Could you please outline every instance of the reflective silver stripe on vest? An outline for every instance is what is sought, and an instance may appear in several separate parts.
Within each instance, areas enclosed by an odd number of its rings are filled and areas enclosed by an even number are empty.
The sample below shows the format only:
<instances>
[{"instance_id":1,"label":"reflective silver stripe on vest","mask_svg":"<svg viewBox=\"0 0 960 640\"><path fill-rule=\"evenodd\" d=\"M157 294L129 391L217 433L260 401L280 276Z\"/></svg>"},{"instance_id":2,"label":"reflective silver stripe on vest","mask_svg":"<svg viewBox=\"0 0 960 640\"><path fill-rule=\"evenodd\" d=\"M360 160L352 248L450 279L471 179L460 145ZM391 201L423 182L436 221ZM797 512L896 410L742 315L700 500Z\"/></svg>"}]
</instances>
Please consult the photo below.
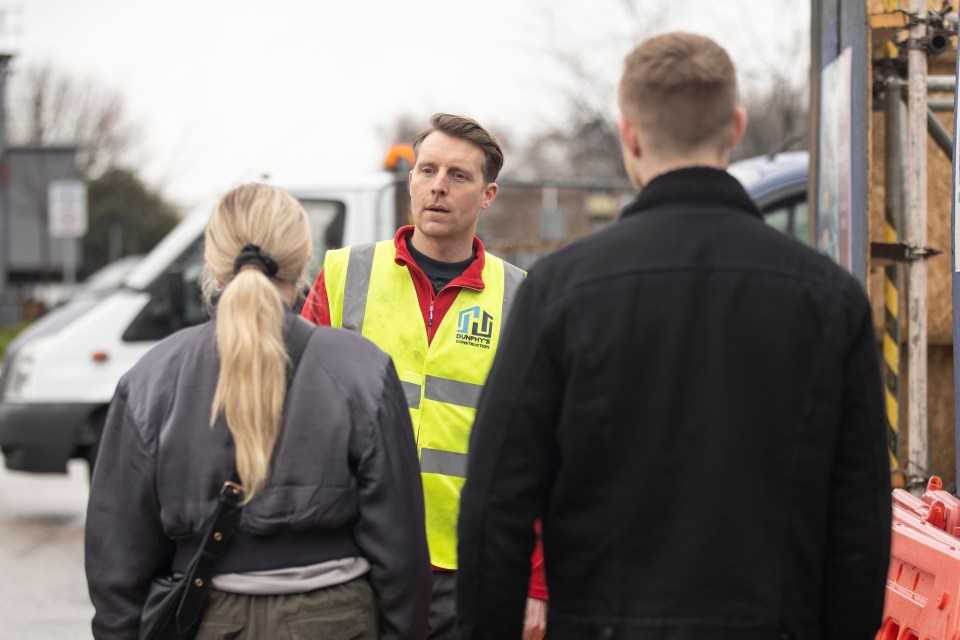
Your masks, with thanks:
<instances>
[{"instance_id":1,"label":"reflective silver stripe on vest","mask_svg":"<svg viewBox=\"0 0 960 640\"><path fill-rule=\"evenodd\" d=\"M418 409L420 405L421 390L421 386L412 382L401 381L401 385L403 389L408 406L411 409Z\"/></svg>"},{"instance_id":2,"label":"reflective silver stripe on vest","mask_svg":"<svg viewBox=\"0 0 960 640\"><path fill-rule=\"evenodd\" d=\"M360 334L362 329L368 292L374 257L375 243L351 247L349 254L345 284L341 324L343 328Z\"/></svg>"},{"instance_id":3,"label":"reflective silver stripe on vest","mask_svg":"<svg viewBox=\"0 0 960 640\"><path fill-rule=\"evenodd\" d=\"M464 478L466 477L468 454L456 453L442 450L423 448L421 451L420 465L422 473L432 473L449 476Z\"/></svg>"},{"instance_id":4,"label":"reflective silver stripe on vest","mask_svg":"<svg viewBox=\"0 0 960 640\"><path fill-rule=\"evenodd\" d=\"M508 319L513 300L517 292L525 277L524 272L513 265L503 262L504 268L504 295L501 316L501 328Z\"/></svg>"},{"instance_id":5,"label":"reflective silver stripe on vest","mask_svg":"<svg viewBox=\"0 0 960 640\"><path fill-rule=\"evenodd\" d=\"M436 377L427 375L425 379L424 397L429 400L462 406L476 409L483 386L454 380Z\"/></svg>"}]
</instances>

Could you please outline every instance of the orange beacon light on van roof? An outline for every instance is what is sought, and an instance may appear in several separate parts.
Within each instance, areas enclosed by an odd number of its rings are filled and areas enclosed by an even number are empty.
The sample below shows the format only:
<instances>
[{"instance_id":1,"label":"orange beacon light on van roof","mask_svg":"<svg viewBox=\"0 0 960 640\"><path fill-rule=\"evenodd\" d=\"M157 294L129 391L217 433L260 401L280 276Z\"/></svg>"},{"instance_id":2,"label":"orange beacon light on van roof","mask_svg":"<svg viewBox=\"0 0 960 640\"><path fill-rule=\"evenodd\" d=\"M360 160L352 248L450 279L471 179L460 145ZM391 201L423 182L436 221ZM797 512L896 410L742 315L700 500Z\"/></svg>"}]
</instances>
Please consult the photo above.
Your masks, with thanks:
<instances>
[{"instance_id":1,"label":"orange beacon light on van roof","mask_svg":"<svg viewBox=\"0 0 960 640\"><path fill-rule=\"evenodd\" d=\"M400 161L406 161L410 167L414 164L414 156L413 147L408 144L395 144L390 147L384 159L384 168L390 170L394 170L398 168Z\"/></svg>"}]
</instances>

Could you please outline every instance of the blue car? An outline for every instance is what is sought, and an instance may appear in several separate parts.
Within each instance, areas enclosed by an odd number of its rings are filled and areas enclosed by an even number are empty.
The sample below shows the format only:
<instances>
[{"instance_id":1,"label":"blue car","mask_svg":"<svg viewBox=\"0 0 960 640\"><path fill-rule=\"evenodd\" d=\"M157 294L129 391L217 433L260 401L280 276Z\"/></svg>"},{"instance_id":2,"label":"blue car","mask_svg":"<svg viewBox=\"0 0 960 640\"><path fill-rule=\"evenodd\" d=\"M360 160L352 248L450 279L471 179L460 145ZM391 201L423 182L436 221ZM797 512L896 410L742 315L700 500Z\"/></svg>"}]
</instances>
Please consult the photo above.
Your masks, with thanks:
<instances>
[{"instance_id":1,"label":"blue car","mask_svg":"<svg viewBox=\"0 0 960 640\"><path fill-rule=\"evenodd\" d=\"M730 165L729 172L741 181L762 212L767 223L785 233L792 235L805 243L809 243L809 212L807 195L809 155L805 150L749 158Z\"/></svg>"}]
</instances>

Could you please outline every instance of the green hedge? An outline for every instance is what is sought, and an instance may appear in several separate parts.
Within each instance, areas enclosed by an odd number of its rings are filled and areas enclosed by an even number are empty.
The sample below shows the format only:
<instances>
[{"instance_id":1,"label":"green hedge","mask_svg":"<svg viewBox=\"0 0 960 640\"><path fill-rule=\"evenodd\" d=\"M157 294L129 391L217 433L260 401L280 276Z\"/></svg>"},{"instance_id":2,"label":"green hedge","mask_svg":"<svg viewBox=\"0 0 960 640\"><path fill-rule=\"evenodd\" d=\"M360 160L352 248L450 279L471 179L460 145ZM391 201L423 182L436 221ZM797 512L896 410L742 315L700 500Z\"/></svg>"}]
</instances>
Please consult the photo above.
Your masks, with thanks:
<instances>
[{"instance_id":1,"label":"green hedge","mask_svg":"<svg viewBox=\"0 0 960 640\"><path fill-rule=\"evenodd\" d=\"M4 353L7 346L18 333L30 323L24 322L12 324L0 325L0 354Z\"/></svg>"}]
</instances>

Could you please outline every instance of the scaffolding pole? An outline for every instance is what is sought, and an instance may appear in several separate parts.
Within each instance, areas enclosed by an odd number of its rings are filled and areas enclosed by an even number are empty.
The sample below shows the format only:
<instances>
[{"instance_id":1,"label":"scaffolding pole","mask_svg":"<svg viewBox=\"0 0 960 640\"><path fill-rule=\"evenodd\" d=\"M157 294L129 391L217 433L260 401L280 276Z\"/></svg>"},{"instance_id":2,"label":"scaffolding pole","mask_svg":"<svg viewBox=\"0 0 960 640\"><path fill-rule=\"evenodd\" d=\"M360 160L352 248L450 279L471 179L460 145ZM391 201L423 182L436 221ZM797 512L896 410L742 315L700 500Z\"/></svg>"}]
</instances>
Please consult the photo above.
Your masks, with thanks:
<instances>
[{"instance_id":1,"label":"scaffolding pole","mask_svg":"<svg viewBox=\"0 0 960 640\"><path fill-rule=\"evenodd\" d=\"M896 488L905 486L906 475L900 461L900 432L901 326L901 281L900 266L896 261L884 266L884 318L883 347L885 406L892 483ZM904 202L903 198L905 145L904 135L905 125L905 113L902 90L905 84L899 74L891 73L885 80L885 178L884 243L895 244L901 241L904 224Z\"/></svg>"},{"instance_id":2,"label":"scaffolding pole","mask_svg":"<svg viewBox=\"0 0 960 640\"><path fill-rule=\"evenodd\" d=\"M959 207L958 202L960 195L960 177L957 172L960 168L960 158L957 153L960 148L960 140L957 135L957 127L954 125L954 132L951 157L952 167L951 231L952 272L951 276L952 316L952 333L954 349L953 354L954 380L953 387L954 393L955 479L960 479L960 350L955 346L960 345L960 253L960 245L957 241ZM960 77L960 52L955 61L955 75L953 79L954 97L954 106L953 117L954 123L960 122L960 105L957 101L960 97L956 91L957 78ZM960 494L960 483L955 481L955 493Z\"/></svg>"},{"instance_id":3,"label":"scaffolding pole","mask_svg":"<svg viewBox=\"0 0 960 640\"><path fill-rule=\"evenodd\" d=\"M924 20L916 20L910 28L908 57L907 178L905 182L906 217L906 244L916 247L925 247L927 236L927 89L928 64L927 53L921 45L928 32ZM928 360L927 343L927 269L925 260L914 260L907 263L908 361L908 421L909 438L908 471L915 484L922 484L929 470L927 379ZM910 0L910 12L915 16L927 16L927 0Z\"/></svg>"}]
</instances>

